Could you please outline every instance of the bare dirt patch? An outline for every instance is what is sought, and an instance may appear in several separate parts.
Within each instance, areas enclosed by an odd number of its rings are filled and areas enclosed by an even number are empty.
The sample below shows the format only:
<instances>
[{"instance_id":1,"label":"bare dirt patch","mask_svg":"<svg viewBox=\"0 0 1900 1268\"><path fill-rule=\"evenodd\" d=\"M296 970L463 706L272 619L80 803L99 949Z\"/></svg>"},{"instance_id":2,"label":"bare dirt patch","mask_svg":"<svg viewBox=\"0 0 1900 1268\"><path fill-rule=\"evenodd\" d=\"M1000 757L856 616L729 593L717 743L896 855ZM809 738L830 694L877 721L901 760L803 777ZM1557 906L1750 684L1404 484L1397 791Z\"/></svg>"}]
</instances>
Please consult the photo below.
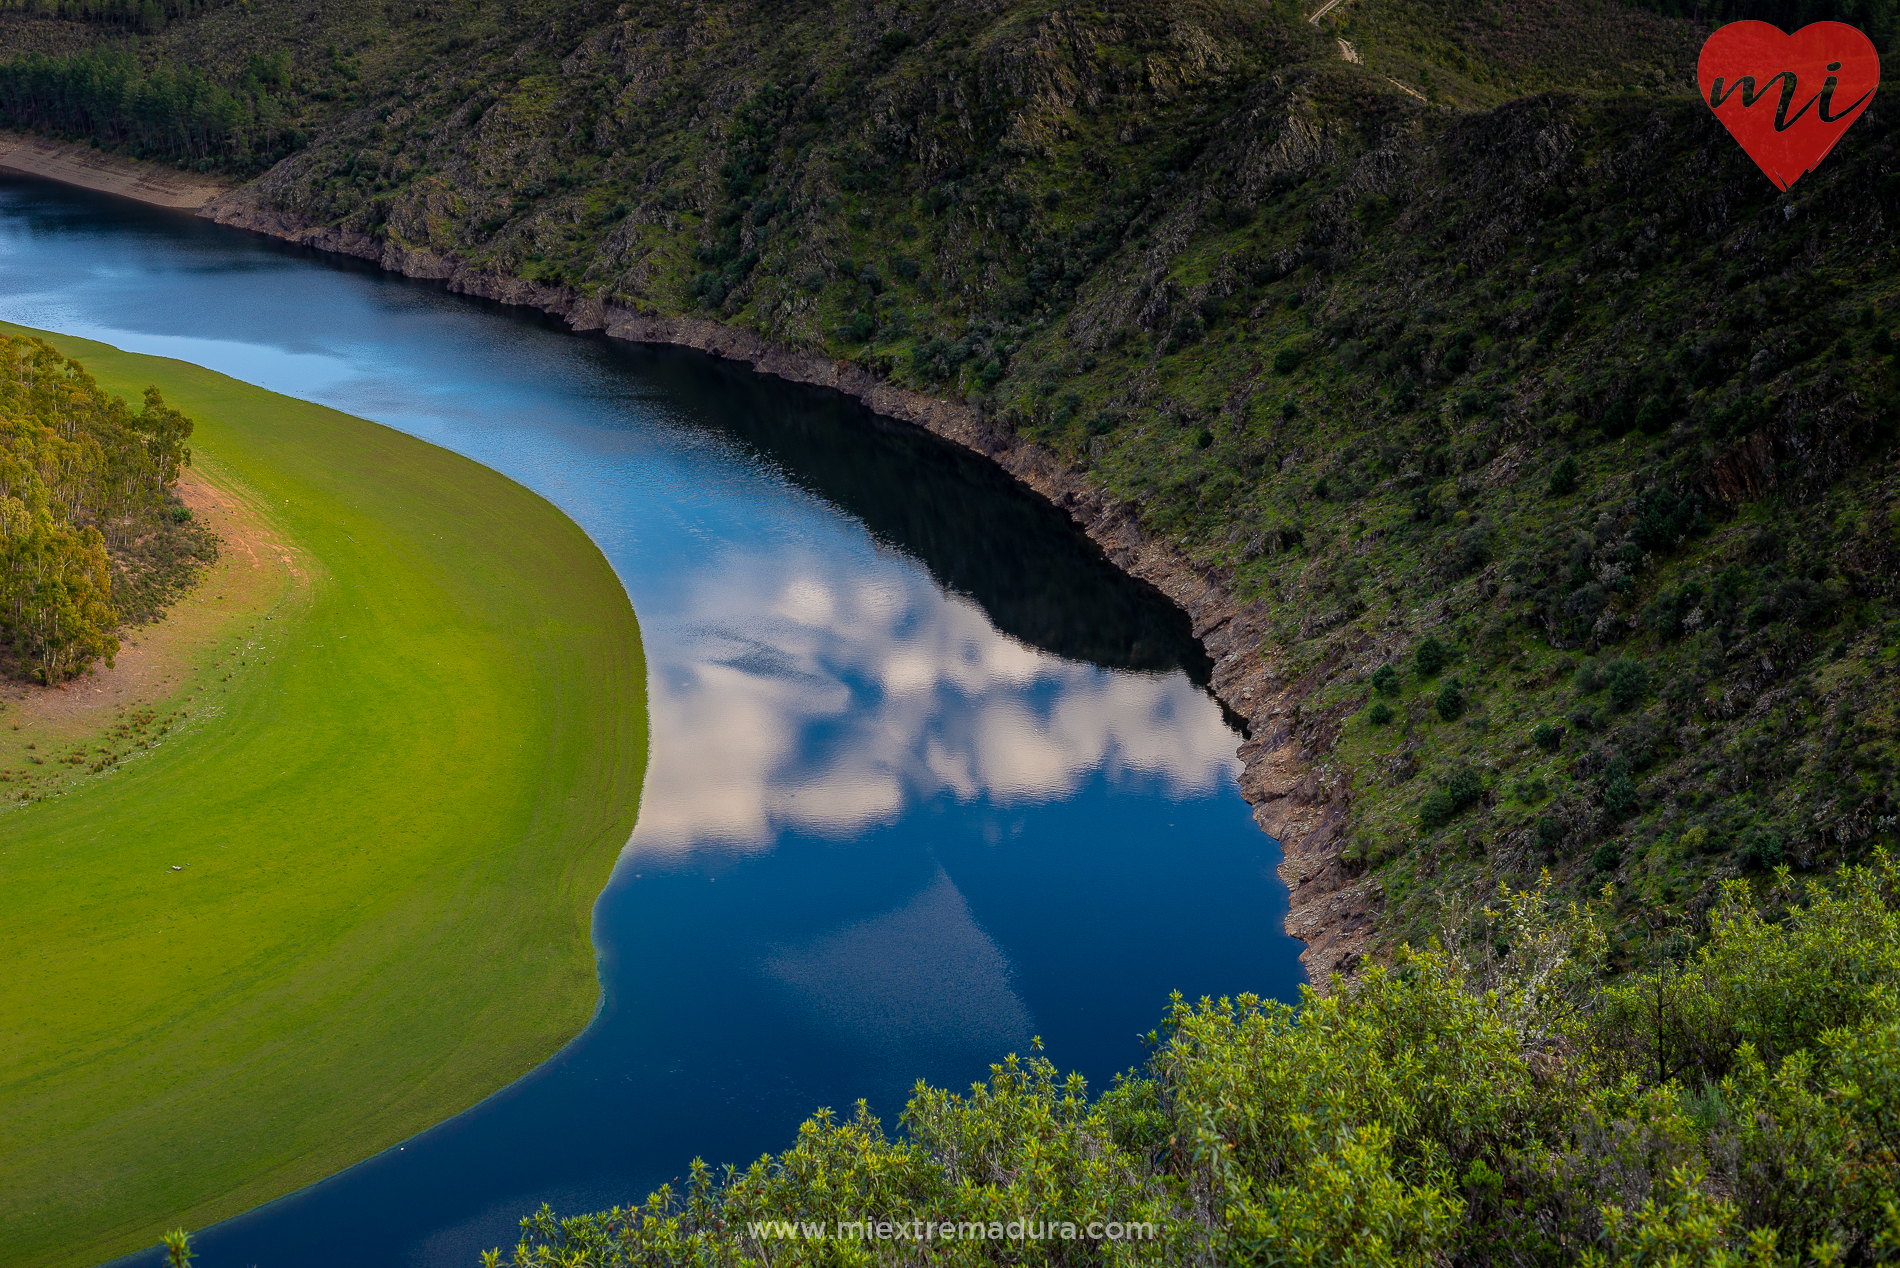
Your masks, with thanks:
<instances>
[{"instance_id":1,"label":"bare dirt patch","mask_svg":"<svg viewBox=\"0 0 1900 1268\"><path fill-rule=\"evenodd\" d=\"M159 206L195 211L233 189L235 182L217 177L177 171L173 168L94 150L86 146L21 134L0 131L0 171L38 176Z\"/></svg>"},{"instance_id":2,"label":"bare dirt patch","mask_svg":"<svg viewBox=\"0 0 1900 1268\"><path fill-rule=\"evenodd\" d=\"M121 649L112 666L96 665L92 671L54 689L15 681L0 687L0 802L23 802L54 794L151 746L184 722L213 715L240 678L244 657L238 647L249 630L267 617L280 615L307 591L309 576L301 555L243 495L187 470L178 487L181 498L219 537L219 557L200 580L154 624L120 629Z\"/></svg>"}]
</instances>

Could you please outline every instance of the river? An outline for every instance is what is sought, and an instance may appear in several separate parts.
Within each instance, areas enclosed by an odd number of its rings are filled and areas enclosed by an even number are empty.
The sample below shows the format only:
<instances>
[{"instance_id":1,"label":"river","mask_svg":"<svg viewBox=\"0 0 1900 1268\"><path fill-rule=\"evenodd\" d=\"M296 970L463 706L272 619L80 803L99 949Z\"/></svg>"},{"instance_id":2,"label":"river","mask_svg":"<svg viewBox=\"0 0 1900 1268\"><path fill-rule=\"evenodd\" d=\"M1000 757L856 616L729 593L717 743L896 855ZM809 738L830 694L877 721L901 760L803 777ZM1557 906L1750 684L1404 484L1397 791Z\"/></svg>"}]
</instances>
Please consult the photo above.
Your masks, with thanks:
<instances>
[{"instance_id":1,"label":"river","mask_svg":"<svg viewBox=\"0 0 1900 1268\"><path fill-rule=\"evenodd\" d=\"M162 210L46 183L0 177L0 318L201 364L243 380L385 423L483 462L545 495L592 535L624 581L646 637L653 752L638 824L594 910L603 1003L591 1025L553 1059L475 1107L356 1167L199 1233L200 1268L472 1265L543 1200L568 1213L638 1200L693 1159L742 1162L790 1144L798 1122L819 1105L845 1110L861 1097L893 1123L915 1079L961 1087L1040 1034L1053 1060L1099 1086L1139 1061L1170 994L1295 996L1302 979L1274 842L1258 831L1238 790L1237 733L1204 688L1209 668L1178 609L1114 569L1068 519L977 457L844 400L692 354L573 335L550 320Z\"/></svg>"}]
</instances>

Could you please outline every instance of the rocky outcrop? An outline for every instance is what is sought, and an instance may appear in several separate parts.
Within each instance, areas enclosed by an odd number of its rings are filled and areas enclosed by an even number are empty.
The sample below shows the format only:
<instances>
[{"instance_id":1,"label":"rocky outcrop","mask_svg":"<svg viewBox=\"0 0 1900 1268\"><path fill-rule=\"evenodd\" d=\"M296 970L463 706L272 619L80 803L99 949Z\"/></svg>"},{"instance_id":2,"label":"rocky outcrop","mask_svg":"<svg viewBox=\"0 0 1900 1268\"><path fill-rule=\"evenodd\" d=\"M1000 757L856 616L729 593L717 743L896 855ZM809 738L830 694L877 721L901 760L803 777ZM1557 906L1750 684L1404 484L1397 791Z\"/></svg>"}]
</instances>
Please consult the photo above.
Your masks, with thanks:
<instances>
[{"instance_id":1,"label":"rocky outcrop","mask_svg":"<svg viewBox=\"0 0 1900 1268\"><path fill-rule=\"evenodd\" d=\"M449 290L560 315L575 331L598 331L628 342L672 345L747 364L758 372L846 393L882 416L904 421L990 458L1019 481L1068 512L1120 569L1155 586L1189 614L1194 632L1216 664L1212 686L1219 699L1249 723L1250 738L1242 745L1242 789L1261 828L1280 842L1285 853L1280 869L1291 895L1286 930L1307 943L1302 959L1315 982L1356 966L1370 939L1380 898L1376 882L1353 874L1338 858L1350 795L1350 775L1327 764L1302 737L1300 706L1316 683L1278 681L1259 652L1265 638L1263 613L1240 607L1221 582L1164 541L1142 530L1134 507L1109 498L1079 471L970 406L893 385L857 364L772 343L758 334L710 319L645 312L602 303L568 289L475 270L450 257L360 233L309 225L261 203L254 191L240 190L201 209L201 217L318 249L368 260L410 277L444 282Z\"/></svg>"}]
</instances>

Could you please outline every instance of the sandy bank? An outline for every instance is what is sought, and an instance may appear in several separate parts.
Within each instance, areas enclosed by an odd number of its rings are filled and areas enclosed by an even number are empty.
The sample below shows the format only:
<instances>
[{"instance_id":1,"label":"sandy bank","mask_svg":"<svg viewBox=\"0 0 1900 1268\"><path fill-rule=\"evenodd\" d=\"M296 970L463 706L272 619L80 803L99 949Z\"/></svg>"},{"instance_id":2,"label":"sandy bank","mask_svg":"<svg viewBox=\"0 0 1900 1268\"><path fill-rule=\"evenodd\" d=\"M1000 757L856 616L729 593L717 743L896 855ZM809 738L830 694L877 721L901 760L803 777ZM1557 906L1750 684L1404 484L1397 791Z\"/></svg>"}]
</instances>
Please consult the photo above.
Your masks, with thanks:
<instances>
[{"instance_id":1,"label":"sandy bank","mask_svg":"<svg viewBox=\"0 0 1900 1268\"><path fill-rule=\"evenodd\" d=\"M235 183L222 178L178 171L169 167L97 151L85 146L0 130L0 172L38 176L163 207L195 211L230 191Z\"/></svg>"}]
</instances>

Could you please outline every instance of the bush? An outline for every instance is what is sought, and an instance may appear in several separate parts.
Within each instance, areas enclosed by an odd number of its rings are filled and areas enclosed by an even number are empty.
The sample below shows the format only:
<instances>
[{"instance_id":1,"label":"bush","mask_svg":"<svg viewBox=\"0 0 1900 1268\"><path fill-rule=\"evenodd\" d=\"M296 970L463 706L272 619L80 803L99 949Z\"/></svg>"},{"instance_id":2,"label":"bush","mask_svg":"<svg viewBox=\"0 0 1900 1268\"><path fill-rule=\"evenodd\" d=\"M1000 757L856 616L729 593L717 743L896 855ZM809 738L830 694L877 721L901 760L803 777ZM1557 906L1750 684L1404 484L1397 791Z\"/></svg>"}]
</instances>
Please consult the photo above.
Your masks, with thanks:
<instances>
[{"instance_id":1,"label":"bush","mask_svg":"<svg viewBox=\"0 0 1900 1268\"><path fill-rule=\"evenodd\" d=\"M1765 832L1756 832L1749 838L1742 852L1741 861L1745 869L1752 871L1772 870L1782 864L1785 858L1785 847L1780 838Z\"/></svg>"},{"instance_id":2,"label":"bush","mask_svg":"<svg viewBox=\"0 0 1900 1268\"><path fill-rule=\"evenodd\" d=\"M1618 438L1626 434L1635 423L1635 408L1626 396L1618 396L1610 401L1601 414L1599 422L1604 433L1611 438Z\"/></svg>"},{"instance_id":3,"label":"bush","mask_svg":"<svg viewBox=\"0 0 1900 1268\"><path fill-rule=\"evenodd\" d=\"M1369 722L1376 726L1384 726L1391 722L1394 716L1393 710L1383 701L1375 701L1368 711L1367 716Z\"/></svg>"},{"instance_id":4,"label":"bush","mask_svg":"<svg viewBox=\"0 0 1900 1268\"><path fill-rule=\"evenodd\" d=\"M1290 344L1279 349L1273 357L1272 366L1276 374L1284 375L1292 373L1297 370L1307 357L1308 351L1306 347L1300 344Z\"/></svg>"},{"instance_id":5,"label":"bush","mask_svg":"<svg viewBox=\"0 0 1900 1268\"><path fill-rule=\"evenodd\" d=\"M1457 720L1464 713L1466 705L1465 697L1458 679L1452 677L1443 684L1435 702L1435 708L1442 720L1448 722Z\"/></svg>"},{"instance_id":6,"label":"bush","mask_svg":"<svg viewBox=\"0 0 1900 1268\"><path fill-rule=\"evenodd\" d=\"M1591 860L1592 867L1598 872L1605 872L1615 869L1621 862L1623 855L1623 848L1613 843L1602 844L1592 853Z\"/></svg>"},{"instance_id":7,"label":"bush","mask_svg":"<svg viewBox=\"0 0 1900 1268\"><path fill-rule=\"evenodd\" d=\"M1380 695L1389 696L1396 695L1400 687L1398 674L1391 664L1382 664L1371 675L1371 685Z\"/></svg>"},{"instance_id":8,"label":"bush","mask_svg":"<svg viewBox=\"0 0 1900 1268\"><path fill-rule=\"evenodd\" d=\"M1593 694L1601 688L1602 684L1596 662L1587 658L1575 672L1573 680L1578 691L1585 695Z\"/></svg>"},{"instance_id":9,"label":"bush","mask_svg":"<svg viewBox=\"0 0 1900 1268\"><path fill-rule=\"evenodd\" d=\"M1434 831L1448 823L1455 815L1457 808L1448 792L1442 788L1428 794L1421 803L1418 815L1420 826L1427 831Z\"/></svg>"},{"instance_id":10,"label":"bush","mask_svg":"<svg viewBox=\"0 0 1900 1268\"><path fill-rule=\"evenodd\" d=\"M1772 911L1759 911L1746 884L1729 883L1710 919L1710 939L1686 962L1606 981L1607 940L1598 909L1559 905L1546 888L1505 896L1473 951L1403 949L1324 993L1304 986L1298 1007L1249 995L1171 1007L1145 1065L1096 1096L1038 1053L997 1063L987 1080L956 1093L919 1083L894 1135L867 1112L808 1119L786 1152L723 1175L696 1161L682 1190L662 1189L640 1205L563 1219L545 1207L524 1221L513 1263L587 1263L603 1268L754 1262L757 1221L1010 1220L1029 1210L1155 1223L1156 1240L1088 1256L1045 1254L998 1231L945 1249L942 1262L1390 1265L1448 1263L1751 1264L1880 1262L1893 1220L1893 1106L1900 1103L1900 870L1883 857L1826 885L1800 886ZM832 1262L788 1239L774 1263Z\"/></svg>"},{"instance_id":11,"label":"bush","mask_svg":"<svg viewBox=\"0 0 1900 1268\"><path fill-rule=\"evenodd\" d=\"M1531 736L1533 743L1545 752L1554 752L1562 744L1563 734L1561 729L1548 723L1539 723L1532 731Z\"/></svg>"},{"instance_id":12,"label":"bush","mask_svg":"<svg viewBox=\"0 0 1900 1268\"><path fill-rule=\"evenodd\" d=\"M1611 701L1618 710L1626 710L1637 704L1648 691L1649 679L1647 671L1641 663L1624 658L1609 661L1602 667L1601 682L1606 687Z\"/></svg>"},{"instance_id":13,"label":"bush","mask_svg":"<svg viewBox=\"0 0 1900 1268\"><path fill-rule=\"evenodd\" d=\"M1580 471L1578 463L1574 457L1566 456L1555 465L1549 478L1547 491L1550 496L1565 496L1574 492L1578 486Z\"/></svg>"},{"instance_id":14,"label":"bush","mask_svg":"<svg viewBox=\"0 0 1900 1268\"><path fill-rule=\"evenodd\" d=\"M1536 831L1539 842L1547 848L1552 848L1562 840L1567 833L1567 826L1558 818L1551 815L1544 815L1537 820Z\"/></svg>"},{"instance_id":15,"label":"bush","mask_svg":"<svg viewBox=\"0 0 1900 1268\"><path fill-rule=\"evenodd\" d=\"M1429 636L1415 648L1414 661L1420 678L1430 678L1436 676L1442 669L1449 659L1450 652L1446 645L1436 638Z\"/></svg>"},{"instance_id":16,"label":"bush","mask_svg":"<svg viewBox=\"0 0 1900 1268\"><path fill-rule=\"evenodd\" d=\"M1478 802L1483 794L1483 782L1479 772L1469 767L1461 767L1449 776L1445 786L1455 811L1460 811Z\"/></svg>"},{"instance_id":17,"label":"bush","mask_svg":"<svg viewBox=\"0 0 1900 1268\"><path fill-rule=\"evenodd\" d=\"M1647 435L1656 435L1666 430L1674 419L1674 410L1669 401L1660 395L1652 395L1645 400L1635 416L1636 427Z\"/></svg>"},{"instance_id":18,"label":"bush","mask_svg":"<svg viewBox=\"0 0 1900 1268\"><path fill-rule=\"evenodd\" d=\"M1604 785L1604 805L1611 817L1619 819L1625 817L1636 807L1636 792L1634 782L1628 774L1615 774Z\"/></svg>"}]
</instances>

